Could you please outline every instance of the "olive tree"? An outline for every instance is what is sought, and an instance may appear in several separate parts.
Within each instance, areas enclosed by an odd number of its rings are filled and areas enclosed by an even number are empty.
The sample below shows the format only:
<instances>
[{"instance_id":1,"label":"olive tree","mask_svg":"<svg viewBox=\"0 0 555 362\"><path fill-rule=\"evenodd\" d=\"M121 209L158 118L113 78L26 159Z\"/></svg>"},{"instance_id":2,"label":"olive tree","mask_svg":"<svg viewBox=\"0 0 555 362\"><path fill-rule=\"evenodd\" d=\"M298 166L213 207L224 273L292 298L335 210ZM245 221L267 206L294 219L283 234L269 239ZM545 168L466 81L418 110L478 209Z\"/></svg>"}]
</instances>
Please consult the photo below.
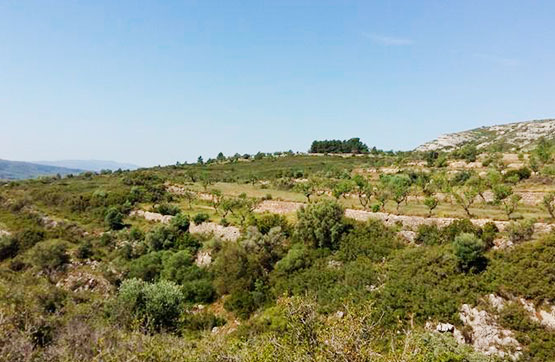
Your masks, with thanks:
<instances>
[{"instance_id":1,"label":"olive tree","mask_svg":"<svg viewBox=\"0 0 555 362\"><path fill-rule=\"evenodd\" d=\"M337 202L329 200L322 200L300 209L297 213L298 221L295 230L295 237L299 240L311 245L314 247L337 249L339 246L339 241L344 230L344 225L342 221L344 210Z\"/></svg>"}]
</instances>

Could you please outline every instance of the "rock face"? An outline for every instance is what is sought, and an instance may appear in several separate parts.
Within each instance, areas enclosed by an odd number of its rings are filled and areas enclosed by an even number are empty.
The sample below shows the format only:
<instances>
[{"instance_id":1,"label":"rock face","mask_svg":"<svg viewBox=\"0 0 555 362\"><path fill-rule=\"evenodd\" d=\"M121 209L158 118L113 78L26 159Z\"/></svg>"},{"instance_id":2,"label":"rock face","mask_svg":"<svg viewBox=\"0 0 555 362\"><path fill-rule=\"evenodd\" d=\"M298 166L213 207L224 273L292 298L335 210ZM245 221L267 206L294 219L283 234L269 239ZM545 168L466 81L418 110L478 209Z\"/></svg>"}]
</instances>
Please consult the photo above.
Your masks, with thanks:
<instances>
[{"instance_id":1,"label":"rock face","mask_svg":"<svg viewBox=\"0 0 555 362\"><path fill-rule=\"evenodd\" d=\"M229 226L225 227L216 223L208 222L197 225L192 222L188 230L192 233L205 234L213 234L214 236L227 241L234 241L238 240L241 234L239 228L233 226Z\"/></svg>"},{"instance_id":2,"label":"rock face","mask_svg":"<svg viewBox=\"0 0 555 362\"><path fill-rule=\"evenodd\" d=\"M508 299L493 294L489 294L487 298L490 304L499 312L504 308L507 302L512 301L521 304L523 308L527 311L530 319L549 329L555 330L555 306L547 303L536 307L533 302L520 297L512 297Z\"/></svg>"},{"instance_id":3,"label":"rock face","mask_svg":"<svg viewBox=\"0 0 555 362\"><path fill-rule=\"evenodd\" d=\"M210 265L212 261L212 258L210 252L206 251L199 251L197 254L195 261L195 264L200 267L206 267Z\"/></svg>"},{"instance_id":4,"label":"rock face","mask_svg":"<svg viewBox=\"0 0 555 362\"><path fill-rule=\"evenodd\" d=\"M467 131L443 135L432 141L419 146L414 150L426 152L426 151L439 150L448 151L470 142L475 143L479 149L498 142L503 142L523 148L531 148L541 136L549 138L555 136L555 119L548 119L546 120L528 121L488 127L484 127Z\"/></svg>"},{"instance_id":5,"label":"rock face","mask_svg":"<svg viewBox=\"0 0 555 362\"><path fill-rule=\"evenodd\" d=\"M502 358L509 358L516 361L521 355L521 347L519 343L514 337L512 331L502 328L496 323L495 318L485 311L470 307L468 304L464 304L461 308L459 316L464 325L471 327L471 338L473 347L477 350L487 355L496 355Z\"/></svg>"}]
</instances>

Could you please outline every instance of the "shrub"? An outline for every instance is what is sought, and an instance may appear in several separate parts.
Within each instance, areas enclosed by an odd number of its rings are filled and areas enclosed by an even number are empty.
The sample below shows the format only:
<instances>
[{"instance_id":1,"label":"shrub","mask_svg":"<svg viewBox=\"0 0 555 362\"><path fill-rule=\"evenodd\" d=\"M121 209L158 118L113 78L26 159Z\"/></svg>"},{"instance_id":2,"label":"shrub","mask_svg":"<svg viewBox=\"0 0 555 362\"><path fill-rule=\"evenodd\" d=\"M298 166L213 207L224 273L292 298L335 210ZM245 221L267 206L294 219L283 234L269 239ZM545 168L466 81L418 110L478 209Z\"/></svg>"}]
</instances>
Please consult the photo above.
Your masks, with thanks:
<instances>
[{"instance_id":1,"label":"shrub","mask_svg":"<svg viewBox=\"0 0 555 362\"><path fill-rule=\"evenodd\" d=\"M291 273L295 271L303 268L310 265L310 256L304 244L300 243L294 245L282 259L276 263L275 268L278 271L287 274Z\"/></svg>"},{"instance_id":2,"label":"shrub","mask_svg":"<svg viewBox=\"0 0 555 362\"><path fill-rule=\"evenodd\" d=\"M163 269L160 276L164 279L173 281L179 284L184 284L185 282L195 280L201 278L206 277L206 273L196 265L193 263L193 259L190 252L187 250L183 250L170 254L166 254L162 261L163 263Z\"/></svg>"},{"instance_id":3,"label":"shrub","mask_svg":"<svg viewBox=\"0 0 555 362\"><path fill-rule=\"evenodd\" d=\"M183 316L182 324L185 329L193 331L201 331L205 330L209 331L216 327L223 326L226 322L224 318L218 317L211 313L201 312L202 313L191 314L187 314Z\"/></svg>"},{"instance_id":4,"label":"shrub","mask_svg":"<svg viewBox=\"0 0 555 362\"><path fill-rule=\"evenodd\" d=\"M163 259L166 253L170 253L166 251L160 251L158 252L152 252L141 256L130 263L129 268L128 277L133 278L137 278L146 281L154 281L158 279L163 269Z\"/></svg>"},{"instance_id":5,"label":"shrub","mask_svg":"<svg viewBox=\"0 0 555 362\"><path fill-rule=\"evenodd\" d=\"M353 261L362 256L367 257L374 262L382 262L384 258L388 258L392 252L403 247L403 243L400 242L393 231L385 226L382 222L374 220L370 220L366 223L356 227L350 233L345 235L341 241L338 257L343 261Z\"/></svg>"},{"instance_id":6,"label":"shrub","mask_svg":"<svg viewBox=\"0 0 555 362\"><path fill-rule=\"evenodd\" d=\"M162 203L155 207L155 211L163 215L169 215L174 216L180 213L181 211L179 207L175 205L167 203Z\"/></svg>"},{"instance_id":7,"label":"shrub","mask_svg":"<svg viewBox=\"0 0 555 362\"><path fill-rule=\"evenodd\" d=\"M249 224L256 227L263 234L267 234L272 228L279 227L281 228L282 232L289 236L291 233L291 227L285 216L283 215L269 213L265 213L254 217L251 219Z\"/></svg>"},{"instance_id":8,"label":"shrub","mask_svg":"<svg viewBox=\"0 0 555 362\"><path fill-rule=\"evenodd\" d=\"M418 227L416 236L414 240L416 244L431 245L439 245L444 242L442 233L440 229L435 225L427 225L423 224Z\"/></svg>"},{"instance_id":9,"label":"shrub","mask_svg":"<svg viewBox=\"0 0 555 362\"><path fill-rule=\"evenodd\" d=\"M186 232L189 230L190 222L189 217L186 215L179 213L172 218L170 225L174 228L181 232Z\"/></svg>"},{"instance_id":10,"label":"shrub","mask_svg":"<svg viewBox=\"0 0 555 362\"><path fill-rule=\"evenodd\" d=\"M81 244L78 248L76 252L76 257L81 259L85 259L89 258L94 254L93 249L92 243L88 240L87 240Z\"/></svg>"},{"instance_id":11,"label":"shrub","mask_svg":"<svg viewBox=\"0 0 555 362\"><path fill-rule=\"evenodd\" d=\"M63 240L54 239L37 243L30 251L30 258L31 262L43 270L49 272L53 271L61 267L65 264L69 262L70 258L67 252L68 247L68 243Z\"/></svg>"},{"instance_id":12,"label":"shrub","mask_svg":"<svg viewBox=\"0 0 555 362\"><path fill-rule=\"evenodd\" d=\"M149 330L175 330L178 324L182 309L184 298L179 286L170 281L160 281L156 283L149 283L136 279L130 279L123 281L119 289L116 302L116 315L123 316L123 323L129 326L134 320L138 320Z\"/></svg>"},{"instance_id":13,"label":"shrub","mask_svg":"<svg viewBox=\"0 0 555 362\"><path fill-rule=\"evenodd\" d=\"M8 236L3 236L1 237L0 238L0 261L2 261L8 258L11 258L17 255L19 249L18 244L15 238Z\"/></svg>"},{"instance_id":14,"label":"shrub","mask_svg":"<svg viewBox=\"0 0 555 362\"><path fill-rule=\"evenodd\" d=\"M194 303L210 303L214 301L215 297L215 290L210 280L206 279L197 279L199 280L194 280L183 283L182 289L184 298L187 302Z\"/></svg>"},{"instance_id":15,"label":"shrub","mask_svg":"<svg viewBox=\"0 0 555 362\"><path fill-rule=\"evenodd\" d=\"M165 226L161 226L149 232L146 236L145 240L151 251L167 250L176 246L178 241L178 237L177 233L173 230Z\"/></svg>"},{"instance_id":16,"label":"shrub","mask_svg":"<svg viewBox=\"0 0 555 362\"><path fill-rule=\"evenodd\" d=\"M205 213L197 213L193 218L194 223L198 225L203 223L209 220L209 215L208 215Z\"/></svg>"},{"instance_id":17,"label":"shrub","mask_svg":"<svg viewBox=\"0 0 555 362\"><path fill-rule=\"evenodd\" d=\"M486 250L488 250L492 247L494 246L494 241L499 231L499 230L495 223L491 222L488 222L482 227L481 238L485 245Z\"/></svg>"},{"instance_id":18,"label":"shrub","mask_svg":"<svg viewBox=\"0 0 555 362\"><path fill-rule=\"evenodd\" d=\"M113 207L112 207L107 210L105 217L105 223L108 227L109 229L114 230L119 230L123 228L125 226L123 222L123 215L117 208Z\"/></svg>"},{"instance_id":19,"label":"shrub","mask_svg":"<svg viewBox=\"0 0 555 362\"><path fill-rule=\"evenodd\" d=\"M511 222L507 227L506 231L510 240L514 243L517 243L529 240L533 237L534 229L535 219L528 219L526 220L521 220L517 222Z\"/></svg>"},{"instance_id":20,"label":"shrub","mask_svg":"<svg viewBox=\"0 0 555 362\"><path fill-rule=\"evenodd\" d=\"M460 268L465 271L468 271L472 269L479 270L483 269L485 260L484 256L485 246L481 240L473 234L469 233L462 233L455 238L454 243L454 252L458 259Z\"/></svg>"},{"instance_id":21,"label":"shrub","mask_svg":"<svg viewBox=\"0 0 555 362\"><path fill-rule=\"evenodd\" d=\"M339 241L345 229L345 227L342 221L343 215L343 209L337 202L328 200L323 200L302 208L297 212L298 220L295 230L295 236L297 239L307 243L315 247L335 249L339 248Z\"/></svg>"},{"instance_id":22,"label":"shrub","mask_svg":"<svg viewBox=\"0 0 555 362\"><path fill-rule=\"evenodd\" d=\"M17 241L20 250L23 251L31 248L37 243L45 239L45 233L43 230L35 228L29 228L17 233L14 237Z\"/></svg>"}]
</instances>

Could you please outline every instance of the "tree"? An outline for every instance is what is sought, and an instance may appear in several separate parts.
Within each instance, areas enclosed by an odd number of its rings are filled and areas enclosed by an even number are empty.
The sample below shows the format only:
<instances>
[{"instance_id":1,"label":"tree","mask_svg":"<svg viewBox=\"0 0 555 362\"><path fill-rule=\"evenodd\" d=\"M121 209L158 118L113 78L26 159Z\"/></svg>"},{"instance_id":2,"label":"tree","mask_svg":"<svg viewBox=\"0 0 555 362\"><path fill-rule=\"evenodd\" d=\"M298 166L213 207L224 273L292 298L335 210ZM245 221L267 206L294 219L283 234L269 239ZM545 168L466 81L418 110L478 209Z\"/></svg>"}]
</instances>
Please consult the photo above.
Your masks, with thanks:
<instances>
[{"instance_id":1,"label":"tree","mask_svg":"<svg viewBox=\"0 0 555 362\"><path fill-rule=\"evenodd\" d=\"M353 190L354 186L354 185L353 181L349 180L341 180L333 187L332 194L332 195L338 200Z\"/></svg>"},{"instance_id":2,"label":"tree","mask_svg":"<svg viewBox=\"0 0 555 362\"><path fill-rule=\"evenodd\" d=\"M295 235L296 239L302 241L315 247L324 248L337 249L339 245L339 241L344 230L344 225L342 221L344 210L337 202L329 200L322 200L300 209L297 213L298 221L295 230Z\"/></svg>"},{"instance_id":3,"label":"tree","mask_svg":"<svg viewBox=\"0 0 555 362\"><path fill-rule=\"evenodd\" d=\"M122 229L125 225L123 222L123 214L115 207L110 207L106 213L105 218L105 223L108 227L109 229L114 230L118 230Z\"/></svg>"},{"instance_id":4,"label":"tree","mask_svg":"<svg viewBox=\"0 0 555 362\"><path fill-rule=\"evenodd\" d=\"M428 217L431 217L432 215L433 210L438 206L439 202L438 198L434 196L429 196L425 198L424 201L425 206L429 209Z\"/></svg>"},{"instance_id":5,"label":"tree","mask_svg":"<svg viewBox=\"0 0 555 362\"><path fill-rule=\"evenodd\" d=\"M197 160L197 164L202 165L204 164L203 157L201 156L199 156Z\"/></svg>"},{"instance_id":6,"label":"tree","mask_svg":"<svg viewBox=\"0 0 555 362\"><path fill-rule=\"evenodd\" d=\"M222 162L226 160L226 158L222 152L219 152L216 158L216 159L218 162Z\"/></svg>"},{"instance_id":7,"label":"tree","mask_svg":"<svg viewBox=\"0 0 555 362\"><path fill-rule=\"evenodd\" d=\"M191 182L195 183L197 181L198 177L198 175L196 171L192 169L188 169L186 172L187 178L188 176L191 181Z\"/></svg>"},{"instance_id":8,"label":"tree","mask_svg":"<svg viewBox=\"0 0 555 362\"><path fill-rule=\"evenodd\" d=\"M470 208L474 202L478 193L475 187L468 184L464 184L466 185L457 187L452 189L452 194L455 200L464 210L469 218L473 217L470 211Z\"/></svg>"},{"instance_id":9,"label":"tree","mask_svg":"<svg viewBox=\"0 0 555 362\"><path fill-rule=\"evenodd\" d=\"M205 172L206 173L201 174L200 179L202 185L205 191L207 191L209 185L213 184L213 181L209 174Z\"/></svg>"},{"instance_id":10,"label":"tree","mask_svg":"<svg viewBox=\"0 0 555 362\"><path fill-rule=\"evenodd\" d=\"M511 215L515 212L522 198L520 195L516 194L512 194L512 195L502 201L504 208L506 214L509 220L511 219Z\"/></svg>"},{"instance_id":11,"label":"tree","mask_svg":"<svg viewBox=\"0 0 555 362\"><path fill-rule=\"evenodd\" d=\"M484 250L485 252L485 244L477 237L471 233L462 233L455 237L454 244L454 253L458 259L460 268L464 271L468 271L472 269L481 270L485 265Z\"/></svg>"},{"instance_id":12,"label":"tree","mask_svg":"<svg viewBox=\"0 0 555 362\"><path fill-rule=\"evenodd\" d=\"M385 184L388 189L392 199L396 202L396 212L399 213L400 206L402 202L406 200L409 194L411 184L410 180L407 176L403 175L387 175L389 176L381 177L385 180Z\"/></svg>"},{"instance_id":13,"label":"tree","mask_svg":"<svg viewBox=\"0 0 555 362\"><path fill-rule=\"evenodd\" d=\"M504 184L496 184L492 190L494 194L494 202L498 205L502 205L509 220L511 215L516 209L521 199L521 195L515 195L511 186Z\"/></svg>"},{"instance_id":14,"label":"tree","mask_svg":"<svg viewBox=\"0 0 555 362\"><path fill-rule=\"evenodd\" d=\"M370 202L371 198L373 192L372 187L368 181L361 175L355 175L352 179L355 185L354 189L357 195L359 202L364 209L368 209L367 208Z\"/></svg>"},{"instance_id":15,"label":"tree","mask_svg":"<svg viewBox=\"0 0 555 362\"><path fill-rule=\"evenodd\" d=\"M295 184L294 188L301 193L307 198L307 202L311 202L310 198L316 191L316 185L315 181L311 180L308 180L308 182L299 182Z\"/></svg>"},{"instance_id":16,"label":"tree","mask_svg":"<svg viewBox=\"0 0 555 362\"><path fill-rule=\"evenodd\" d=\"M241 193L238 198L234 200L233 208L230 210L235 217L239 218L239 220L241 225L244 225L245 221L252 215L254 211L260 204L261 200L256 198L249 198L246 193Z\"/></svg>"},{"instance_id":17,"label":"tree","mask_svg":"<svg viewBox=\"0 0 555 362\"><path fill-rule=\"evenodd\" d=\"M470 185L475 188L476 191L478 195L479 195L483 202L486 202L485 193L488 189L488 184L485 179L477 175L470 177L470 179L466 182Z\"/></svg>"},{"instance_id":18,"label":"tree","mask_svg":"<svg viewBox=\"0 0 555 362\"><path fill-rule=\"evenodd\" d=\"M551 160L552 156L552 147L551 142L547 141L543 136L539 141L534 153L542 164L546 164L547 163Z\"/></svg>"},{"instance_id":19,"label":"tree","mask_svg":"<svg viewBox=\"0 0 555 362\"><path fill-rule=\"evenodd\" d=\"M555 192L551 192L547 194L546 194L543 199L543 205L546 210L549 214L552 219L555 219L555 203L554 205L555 197Z\"/></svg>"},{"instance_id":20,"label":"tree","mask_svg":"<svg viewBox=\"0 0 555 362\"><path fill-rule=\"evenodd\" d=\"M373 189L373 194L378 203L379 209L379 210L384 211L385 211L385 206L387 202L390 198L391 196L389 190L386 185L381 179L380 182L376 185L378 186Z\"/></svg>"},{"instance_id":21,"label":"tree","mask_svg":"<svg viewBox=\"0 0 555 362\"><path fill-rule=\"evenodd\" d=\"M197 195L194 191L187 189L183 191L183 197L187 200L188 208L191 209L192 207L192 203L197 199Z\"/></svg>"},{"instance_id":22,"label":"tree","mask_svg":"<svg viewBox=\"0 0 555 362\"><path fill-rule=\"evenodd\" d=\"M210 192L212 205L216 213L219 214L219 209L221 204L224 199L224 197L221 191L217 189L212 189Z\"/></svg>"}]
</instances>

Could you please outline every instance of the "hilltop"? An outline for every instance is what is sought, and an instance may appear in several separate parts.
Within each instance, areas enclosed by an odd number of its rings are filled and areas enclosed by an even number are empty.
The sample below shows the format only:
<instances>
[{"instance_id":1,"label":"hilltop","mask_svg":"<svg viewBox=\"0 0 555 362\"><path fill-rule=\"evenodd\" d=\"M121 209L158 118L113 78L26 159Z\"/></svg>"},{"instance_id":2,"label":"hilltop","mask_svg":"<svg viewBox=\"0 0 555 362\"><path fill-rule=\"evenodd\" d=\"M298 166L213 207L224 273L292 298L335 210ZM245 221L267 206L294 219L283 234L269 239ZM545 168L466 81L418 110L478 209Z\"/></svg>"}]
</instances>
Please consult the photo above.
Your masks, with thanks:
<instances>
[{"instance_id":1,"label":"hilltop","mask_svg":"<svg viewBox=\"0 0 555 362\"><path fill-rule=\"evenodd\" d=\"M127 170L134 170L140 168L140 166L133 164L129 163L125 163L113 161L99 160L59 160L57 161L36 161L37 164L60 167L92 171L98 172L102 170L110 170L114 171L118 169Z\"/></svg>"},{"instance_id":2,"label":"hilltop","mask_svg":"<svg viewBox=\"0 0 555 362\"><path fill-rule=\"evenodd\" d=\"M474 129L460 132L442 135L436 139L426 143L416 148L415 151L450 151L466 144L474 144L479 148L486 148L492 146L498 146L498 148L503 150L520 149L531 149L542 136L549 139L555 138L555 119L546 119L544 120L537 120L484 127Z\"/></svg>"},{"instance_id":3,"label":"hilltop","mask_svg":"<svg viewBox=\"0 0 555 362\"><path fill-rule=\"evenodd\" d=\"M17 161L0 160L0 180L14 180L32 178L40 176L47 176L59 174L61 175L76 174L83 172L82 169L67 168L63 167L50 166L33 163Z\"/></svg>"}]
</instances>

